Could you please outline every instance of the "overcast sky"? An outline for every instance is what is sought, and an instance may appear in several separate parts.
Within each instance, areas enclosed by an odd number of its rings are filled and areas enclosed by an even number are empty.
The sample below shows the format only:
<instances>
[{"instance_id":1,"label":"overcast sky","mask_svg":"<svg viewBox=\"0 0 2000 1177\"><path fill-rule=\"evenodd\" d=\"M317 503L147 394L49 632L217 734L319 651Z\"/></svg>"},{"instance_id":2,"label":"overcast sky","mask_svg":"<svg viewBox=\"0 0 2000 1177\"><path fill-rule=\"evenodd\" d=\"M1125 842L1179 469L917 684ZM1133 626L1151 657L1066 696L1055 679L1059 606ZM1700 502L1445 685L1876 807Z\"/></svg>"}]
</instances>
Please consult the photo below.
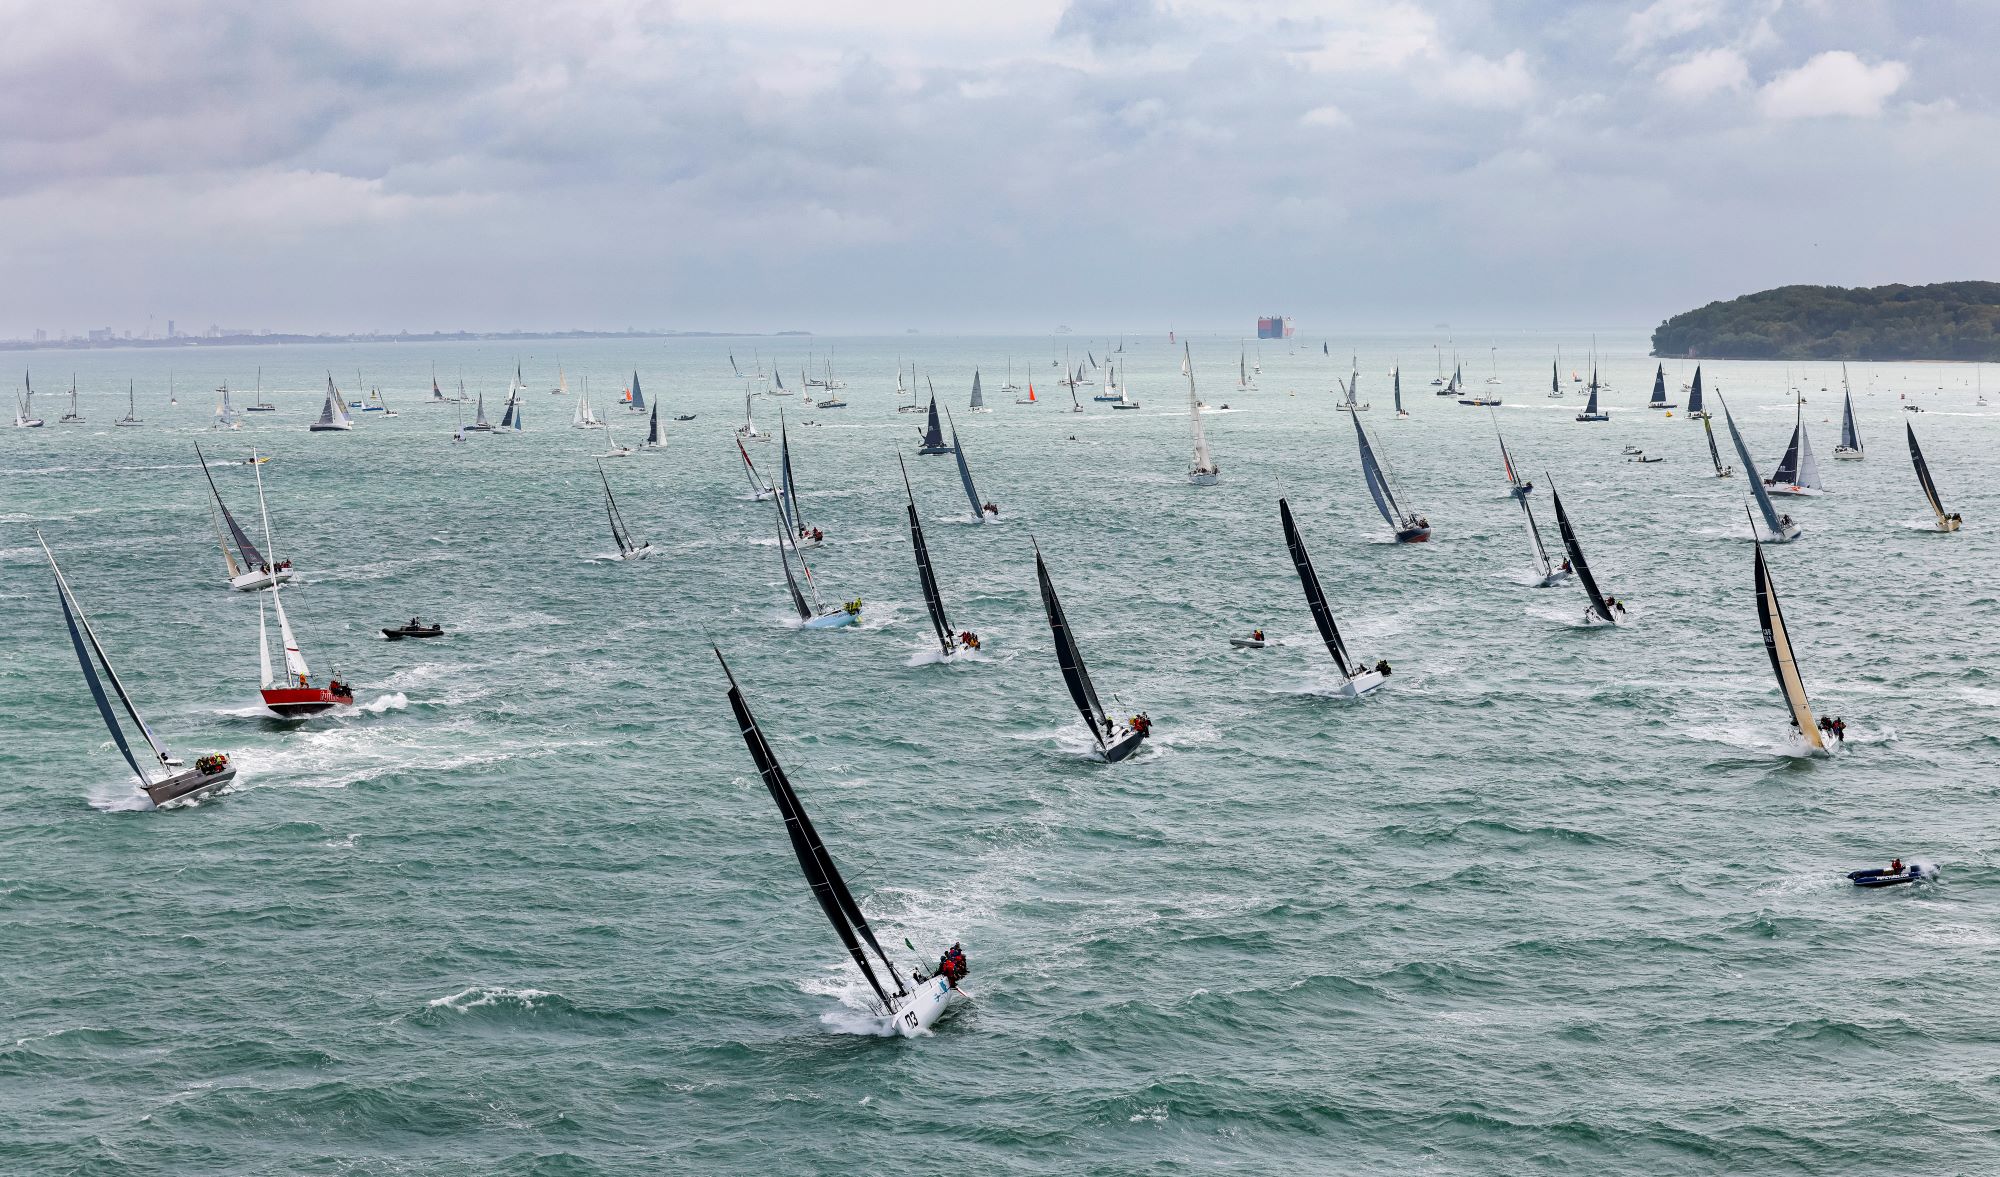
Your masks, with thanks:
<instances>
[{"instance_id":1,"label":"overcast sky","mask_svg":"<svg viewBox=\"0 0 2000 1177\"><path fill-rule=\"evenodd\" d=\"M1261 312L1289 312L1316 329L1457 324L1647 328L1677 310L1771 285L1998 278L2000 4L1992 0L1251 0L1033 0L979 4L905 0L339 0L327 3L0 0L0 333L220 323L280 329L625 328L1028 331L1234 326Z\"/></svg>"}]
</instances>

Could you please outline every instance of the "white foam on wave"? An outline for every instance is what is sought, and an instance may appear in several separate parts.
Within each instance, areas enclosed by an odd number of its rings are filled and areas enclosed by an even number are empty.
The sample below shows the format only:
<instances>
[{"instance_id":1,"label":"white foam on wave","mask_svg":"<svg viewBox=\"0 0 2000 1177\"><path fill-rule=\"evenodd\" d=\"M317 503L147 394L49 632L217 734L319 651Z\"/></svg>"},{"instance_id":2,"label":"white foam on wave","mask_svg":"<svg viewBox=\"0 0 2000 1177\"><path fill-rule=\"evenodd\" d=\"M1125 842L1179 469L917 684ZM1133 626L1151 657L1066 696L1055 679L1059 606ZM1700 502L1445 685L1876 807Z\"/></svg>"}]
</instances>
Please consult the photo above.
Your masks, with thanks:
<instances>
[{"instance_id":1,"label":"white foam on wave","mask_svg":"<svg viewBox=\"0 0 2000 1177\"><path fill-rule=\"evenodd\" d=\"M402 710L408 707L408 697L399 690L376 698L370 702L356 704L351 710L357 712L366 712L376 714L381 714L389 710Z\"/></svg>"},{"instance_id":2,"label":"white foam on wave","mask_svg":"<svg viewBox=\"0 0 2000 1177\"><path fill-rule=\"evenodd\" d=\"M1804 740L1772 724L1738 724L1693 725L1684 729L1687 736L1702 741L1721 744L1745 752L1788 759L1808 759L1814 752ZM1837 751L1838 743L1830 746Z\"/></svg>"},{"instance_id":3,"label":"white foam on wave","mask_svg":"<svg viewBox=\"0 0 2000 1177\"><path fill-rule=\"evenodd\" d=\"M838 974L830 974L801 980L796 983L800 991L809 995L834 998L839 1004L839 1008L821 1013L820 1022L839 1033L862 1036L889 1037L898 1034L893 1019L877 1011L872 993L860 979L848 970Z\"/></svg>"},{"instance_id":4,"label":"white foam on wave","mask_svg":"<svg viewBox=\"0 0 2000 1177\"><path fill-rule=\"evenodd\" d=\"M556 995L551 992L532 988L511 988L475 984L456 993L427 1001L427 1008L446 1008L458 1012L504 1003L513 1003L532 1010L537 1000Z\"/></svg>"},{"instance_id":5,"label":"white foam on wave","mask_svg":"<svg viewBox=\"0 0 2000 1177\"><path fill-rule=\"evenodd\" d=\"M996 661L981 650L961 650L948 660L937 646L931 645L916 649L904 665L911 667L938 665L957 666L962 664L989 663Z\"/></svg>"}]
</instances>

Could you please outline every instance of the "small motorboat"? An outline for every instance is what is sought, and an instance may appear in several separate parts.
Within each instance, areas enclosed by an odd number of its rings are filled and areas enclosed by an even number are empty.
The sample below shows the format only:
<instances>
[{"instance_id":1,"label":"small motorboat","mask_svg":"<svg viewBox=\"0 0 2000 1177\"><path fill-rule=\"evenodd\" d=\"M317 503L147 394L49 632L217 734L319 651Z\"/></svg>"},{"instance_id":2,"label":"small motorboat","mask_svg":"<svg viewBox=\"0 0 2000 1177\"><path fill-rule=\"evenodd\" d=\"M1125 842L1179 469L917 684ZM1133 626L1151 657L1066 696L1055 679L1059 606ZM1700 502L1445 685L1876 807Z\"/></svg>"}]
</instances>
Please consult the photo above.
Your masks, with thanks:
<instances>
[{"instance_id":1,"label":"small motorboat","mask_svg":"<svg viewBox=\"0 0 2000 1177\"><path fill-rule=\"evenodd\" d=\"M1625 445L1621 451L1622 454L1627 456L1642 455L1644 451L1639 447L1629 445Z\"/></svg>"},{"instance_id":2,"label":"small motorboat","mask_svg":"<svg viewBox=\"0 0 2000 1177\"><path fill-rule=\"evenodd\" d=\"M1229 638L1232 647L1250 649L1266 649L1267 643L1260 631L1256 631L1251 638Z\"/></svg>"},{"instance_id":3,"label":"small motorboat","mask_svg":"<svg viewBox=\"0 0 2000 1177\"><path fill-rule=\"evenodd\" d=\"M412 618L409 622L399 627L381 629L386 640L400 640L406 638L426 638L441 637L444 631L440 625L423 623L419 618Z\"/></svg>"},{"instance_id":4,"label":"small motorboat","mask_svg":"<svg viewBox=\"0 0 2000 1177\"><path fill-rule=\"evenodd\" d=\"M1664 461L1665 459L1659 456L1648 456L1641 451L1636 453L1628 459L1629 461L1643 464L1648 463L1655 463Z\"/></svg>"},{"instance_id":5,"label":"small motorboat","mask_svg":"<svg viewBox=\"0 0 2000 1177\"><path fill-rule=\"evenodd\" d=\"M677 415L674 419L675 421L684 422L696 419L695 414Z\"/></svg>"},{"instance_id":6,"label":"small motorboat","mask_svg":"<svg viewBox=\"0 0 2000 1177\"><path fill-rule=\"evenodd\" d=\"M1935 877L1935 870L1913 862L1905 866L1899 871L1888 869L1868 869L1849 872L1847 876L1857 888L1879 888L1914 883Z\"/></svg>"}]
</instances>

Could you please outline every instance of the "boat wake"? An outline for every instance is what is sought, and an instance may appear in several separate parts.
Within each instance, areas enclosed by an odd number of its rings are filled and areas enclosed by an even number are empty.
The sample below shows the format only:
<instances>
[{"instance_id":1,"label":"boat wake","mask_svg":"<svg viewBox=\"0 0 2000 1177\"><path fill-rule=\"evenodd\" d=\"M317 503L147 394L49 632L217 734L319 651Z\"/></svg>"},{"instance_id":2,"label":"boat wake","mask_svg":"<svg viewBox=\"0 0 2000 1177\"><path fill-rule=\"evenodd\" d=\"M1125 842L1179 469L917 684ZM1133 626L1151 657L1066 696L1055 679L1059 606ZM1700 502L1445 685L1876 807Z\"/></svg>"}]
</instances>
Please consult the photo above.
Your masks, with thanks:
<instances>
[{"instance_id":1,"label":"boat wake","mask_svg":"<svg viewBox=\"0 0 2000 1177\"><path fill-rule=\"evenodd\" d=\"M1756 755L1789 760L1815 759L1813 750L1805 741L1771 725L1732 725L1691 726L1685 729L1687 737L1706 742L1719 744ZM1829 752L1838 752L1840 743L1829 744Z\"/></svg>"},{"instance_id":2,"label":"boat wake","mask_svg":"<svg viewBox=\"0 0 2000 1177\"><path fill-rule=\"evenodd\" d=\"M385 694L365 703L360 703L349 709L341 709L374 714L381 714L389 710L400 710L408 708L408 699L401 691Z\"/></svg>"},{"instance_id":3,"label":"boat wake","mask_svg":"<svg viewBox=\"0 0 2000 1177\"><path fill-rule=\"evenodd\" d=\"M895 1037L898 1031L892 1019L874 1011L872 996L861 981L843 976L826 976L797 982L800 991L814 996L834 998L839 1004L839 1008L822 1013L820 1019L822 1024L839 1033L858 1036Z\"/></svg>"},{"instance_id":4,"label":"boat wake","mask_svg":"<svg viewBox=\"0 0 2000 1177\"><path fill-rule=\"evenodd\" d=\"M93 787L87 800L91 808L100 812L132 812L152 810L157 808L148 797L128 781L117 786L106 785Z\"/></svg>"},{"instance_id":5,"label":"boat wake","mask_svg":"<svg viewBox=\"0 0 2000 1177\"><path fill-rule=\"evenodd\" d=\"M931 645L915 650L905 665L911 667L945 664L950 665L977 663L988 663L996 661L981 650L961 650L948 660L937 646Z\"/></svg>"}]
</instances>

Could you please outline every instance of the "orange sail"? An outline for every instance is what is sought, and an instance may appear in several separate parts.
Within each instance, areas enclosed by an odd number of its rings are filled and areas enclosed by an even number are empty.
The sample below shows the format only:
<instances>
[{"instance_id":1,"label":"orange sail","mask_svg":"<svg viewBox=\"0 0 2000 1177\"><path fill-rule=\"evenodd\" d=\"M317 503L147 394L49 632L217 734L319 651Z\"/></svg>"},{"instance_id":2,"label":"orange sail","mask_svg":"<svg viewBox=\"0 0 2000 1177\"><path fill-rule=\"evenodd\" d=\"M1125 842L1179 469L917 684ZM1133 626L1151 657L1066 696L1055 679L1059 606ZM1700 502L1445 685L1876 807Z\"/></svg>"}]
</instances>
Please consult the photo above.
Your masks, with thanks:
<instances>
[{"instance_id":1,"label":"orange sail","mask_svg":"<svg viewBox=\"0 0 2000 1177\"><path fill-rule=\"evenodd\" d=\"M1028 386L1028 400L1030 403L1034 403L1036 399L1031 380Z\"/></svg>"}]
</instances>

